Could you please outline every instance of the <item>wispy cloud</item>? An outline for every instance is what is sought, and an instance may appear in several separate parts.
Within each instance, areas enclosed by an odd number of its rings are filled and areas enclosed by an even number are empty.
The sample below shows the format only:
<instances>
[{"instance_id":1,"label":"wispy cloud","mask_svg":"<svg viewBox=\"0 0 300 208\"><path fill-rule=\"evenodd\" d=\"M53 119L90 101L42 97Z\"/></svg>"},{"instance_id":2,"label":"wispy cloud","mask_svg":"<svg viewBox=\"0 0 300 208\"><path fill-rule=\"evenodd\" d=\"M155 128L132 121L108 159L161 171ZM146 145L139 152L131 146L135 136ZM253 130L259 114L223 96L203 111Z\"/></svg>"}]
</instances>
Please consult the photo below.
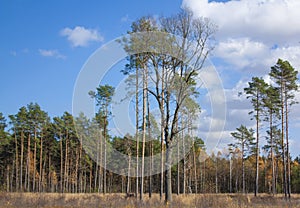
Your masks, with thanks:
<instances>
[{"instance_id":1,"label":"wispy cloud","mask_svg":"<svg viewBox=\"0 0 300 208\"><path fill-rule=\"evenodd\" d=\"M57 50L53 50L39 49L39 52L41 56L48 57L54 57L59 59L63 59L67 58L63 55Z\"/></svg>"},{"instance_id":2,"label":"wispy cloud","mask_svg":"<svg viewBox=\"0 0 300 208\"><path fill-rule=\"evenodd\" d=\"M15 51L10 51L10 55L15 56L17 56L17 52Z\"/></svg>"},{"instance_id":3,"label":"wispy cloud","mask_svg":"<svg viewBox=\"0 0 300 208\"><path fill-rule=\"evenodd\" d=\"M98 30L94 29L90 29L80 26L76 26L74 29L66 27L60 31L61 36L65 36L74 48L75 47L84 47L88 46L91 42L100 42L104 40L103 36L99 34Z\"/></svg>"},{"instance_id":4,"label":"wispy cloud","mask_svg":"<svg viewBox=\"0 0 300 208\"><path fill-rule=\"evenodd\" d=\"M130 21L129 15L128 14L126 15L121 18L121 22L126 22Z\"/></svg>"}]
</instances>

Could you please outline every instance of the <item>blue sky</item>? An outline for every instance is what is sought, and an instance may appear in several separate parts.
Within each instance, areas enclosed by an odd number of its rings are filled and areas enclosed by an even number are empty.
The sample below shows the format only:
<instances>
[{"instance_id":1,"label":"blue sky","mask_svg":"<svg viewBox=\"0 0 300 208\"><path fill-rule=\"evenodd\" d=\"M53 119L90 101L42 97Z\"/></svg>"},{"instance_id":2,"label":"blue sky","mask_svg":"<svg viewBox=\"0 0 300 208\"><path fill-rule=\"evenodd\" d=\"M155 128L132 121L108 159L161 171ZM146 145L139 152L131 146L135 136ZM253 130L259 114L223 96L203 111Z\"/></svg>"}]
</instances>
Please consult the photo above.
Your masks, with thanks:
<instances>
[{"instance_id":1,"label":"blue sky","mask_svg":"<svg viewBox=\"0 0 300 208\"><path fill-rule=\"evenodd\" d=\"M0 72L1 76L0 89L0 111L7 115L17 113L19 108L31 102L37 102L51 116L60 116L65 111L72 112L72 102L73 90L77 76L90 55L98 48L104 44L126 33L130 28L131 22L144 15L167 16L177 13L183 5L191 8L196 16L203 16L211 18L219 27L216 37L217 45L210 58L215 66L223 82L227 103L227 120L219 149L223 148L230 140L230 132L243 123L248 126L254 126L247 115L251 106L245 99L237 97L237 93L245 87L252 76L262 76L268 81L269 79L267 75L270 67L275 64L278 58L288 59L295 68L300 68L300 21L300 5L299 0L280 0L276 1L264 0L218 1L196 0L153 0L149 1L141 0L98 1L94 0L85 2L77 0L56 1L58 0L46 1L20 0L16 1L0 0L0 22L1 26L0 53ZM299 155L300 139L295 136L300 134L300 107L295 105L291 119L291 145L293 155ZM204 101L200 121L200 130L204 137L209 130L207 126L219 124L218 118L212 118L208 101ZM296 97L300 98L299 92Z\"/></svg>"},{"instance_id":2,"label":"blue sky","mask_svg":"<svg viewBox=\"0 0 300 208\"><path fill-rule=\"evenodd\" d=\"M0 85L0 94L2 98L0 102L0 110L5 114L14 114L22 106L32 102L37 102L52 115L60 115L66 110L71 112L72 93L75 80L82 66L90 55L99 47L104 43L126 33L130 28L131 22L141 16L151 14L158 15L162 14L169 15L175 13L180 9L181 1L176 0L154 1L109 1L89 1L85 3L81 1L13 1L5 0L0 2L0 24L2 24L0 46L0 71L2 79ZM82 46L74 47L60 32L65 28L75 28L76 26L96 30L101 37L99 41L92 41L86 46Z\"/></svg>"}]
</instances>

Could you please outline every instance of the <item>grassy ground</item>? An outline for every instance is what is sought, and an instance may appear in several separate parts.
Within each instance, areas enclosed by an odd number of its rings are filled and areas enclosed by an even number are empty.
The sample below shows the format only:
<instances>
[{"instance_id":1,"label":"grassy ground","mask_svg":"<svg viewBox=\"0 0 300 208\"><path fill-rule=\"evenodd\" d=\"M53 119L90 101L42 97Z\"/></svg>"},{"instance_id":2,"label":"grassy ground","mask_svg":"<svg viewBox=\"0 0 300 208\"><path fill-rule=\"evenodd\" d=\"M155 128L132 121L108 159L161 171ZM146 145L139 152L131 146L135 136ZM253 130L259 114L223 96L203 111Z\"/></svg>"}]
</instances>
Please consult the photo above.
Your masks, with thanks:
<instances>
[{"instance_id":1,"label":"grassy ground","mask_svg":"<svg viewBox=\"0 0 300 208\"><path fill-rule=\"evenodd\" d=\"M29 207L44 208L57 208L70 207L75 208L79 207L98 208L112 208L116 207L121 208L154 207L193 207L206 208L210 207L215 208L222 208L226 207L235 208L245 208L258 207L263 208L267 207L271 208L296 207L300 207L300 195L293 195L290 201L285 201L281 195L274 197L263 194L253 198L253 195L223 194L201 194L195 195L193 194L184 196L182 195L178 196L174 194L173 201L170 205L165 205L163 201L160 201L158 194L154 194L150 200L146 194L143 202L139 201L134 198L130 198L126 199L124 194L108 194L104 195L100 194L69 194L47 193L0 193L0 208L25 208Z\"/></svg>"}]
</instances>

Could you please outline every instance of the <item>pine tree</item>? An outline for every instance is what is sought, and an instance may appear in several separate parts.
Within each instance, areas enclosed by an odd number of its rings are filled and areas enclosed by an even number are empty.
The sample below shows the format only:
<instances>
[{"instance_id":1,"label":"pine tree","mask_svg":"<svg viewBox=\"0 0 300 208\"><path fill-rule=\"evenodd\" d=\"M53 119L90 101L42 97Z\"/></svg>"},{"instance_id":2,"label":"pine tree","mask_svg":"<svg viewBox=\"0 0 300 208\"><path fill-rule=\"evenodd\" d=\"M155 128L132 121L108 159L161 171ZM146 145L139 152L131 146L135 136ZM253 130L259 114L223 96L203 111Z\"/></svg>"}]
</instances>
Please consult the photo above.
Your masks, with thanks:
<instances>
[{"instance_id":1,"label":"pine tree","mask_svg":"<svg viewBox=\"0 0 300 208\"><path fill-rule=\"evenodd\" d=\"M254 143L255 138L253 137L254 133L253 129L248 129L243 125L242 125L236 129L236 131L231 133L232 137L236 140L238 140L234 143L229 145L232 147L237 148L239 148L241 151L242 163L242 185L244 195L245 193L245 157L252 151Z\"/></svg>"},{"instance_id":2,"label":"pine tree","mask_svg":"<svg viewBox=\"0 0 300 208\"><path fill-rule=\"evenodd\" d=\"M282 146L284 146L284 139L286 143L286 152L284 148L282 154L284 169L284 187L285 197L290 197L291 191L291 187L290 180L291 182L290 164L289 141L288 114L289 116L290 106L296 103L295 98L295 93L298 89L297 82L296 84L298 71L293 68L288 61L284 61L279 58L277 62L271 69L270 75L277 85L278 91L279 89L281 112L281 120Z\"/></svg>"},{"instance_id":3,"label":"pine tree","mask_svg":"<svg viewBox=\"0 0 300 208\"><path fill-rule=\"evenodd\" d=\"M245 93L247 94L247 98L251 101L254 110L249 113L249 114L253 114L256 121L256 167L255 188L254 193L256 197L258 193L259 179L259 132L262 114L263 114L263 102L266 92L265 94L268 85L266 84L262 78L254 77L253 77L251 82L248 83L250 87L244 88Z\"/></svg>"}]
</instances>

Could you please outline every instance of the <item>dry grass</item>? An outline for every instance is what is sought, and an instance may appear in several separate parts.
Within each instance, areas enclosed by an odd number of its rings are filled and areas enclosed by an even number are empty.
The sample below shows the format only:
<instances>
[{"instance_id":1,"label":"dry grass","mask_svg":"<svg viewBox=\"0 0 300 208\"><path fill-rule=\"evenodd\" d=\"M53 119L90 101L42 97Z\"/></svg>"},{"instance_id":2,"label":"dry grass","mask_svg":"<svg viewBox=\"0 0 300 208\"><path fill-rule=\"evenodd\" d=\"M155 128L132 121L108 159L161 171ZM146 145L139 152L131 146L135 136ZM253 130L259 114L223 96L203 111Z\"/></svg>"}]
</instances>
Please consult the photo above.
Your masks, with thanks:
<instances>
[{"instance_id":1,"label":"dry grass","mask_svg":"<svg viewBox=\"0 0 300 208\"><path fill-rule=\"evenodd\" d=\"M173 201L170 205L165 205L163 201L160 201L158 194L154 194L150 200L146 194L143 202L134 198L125 199L125 194L108 194L104 195L100 194L69 194L47 193L0 193L0 208L25 208L29 207L44 208L56 208L69 207L75 208L79 207L98 208L111 208L118 207L123 208L154 207L193 207L206 208L210 207L215 208L221 208L225 207L236 208L249 208L253 207L266 208L298 207L300 208L300 195L293 195L290 201L285 201L282 196L279 195L275 197L269 195L263 194L253 198L253 195L227 194L199 194L197 195L193 194L184 196L182 195L178 196L174 194Z\"/></svg>"}]
</instances>

